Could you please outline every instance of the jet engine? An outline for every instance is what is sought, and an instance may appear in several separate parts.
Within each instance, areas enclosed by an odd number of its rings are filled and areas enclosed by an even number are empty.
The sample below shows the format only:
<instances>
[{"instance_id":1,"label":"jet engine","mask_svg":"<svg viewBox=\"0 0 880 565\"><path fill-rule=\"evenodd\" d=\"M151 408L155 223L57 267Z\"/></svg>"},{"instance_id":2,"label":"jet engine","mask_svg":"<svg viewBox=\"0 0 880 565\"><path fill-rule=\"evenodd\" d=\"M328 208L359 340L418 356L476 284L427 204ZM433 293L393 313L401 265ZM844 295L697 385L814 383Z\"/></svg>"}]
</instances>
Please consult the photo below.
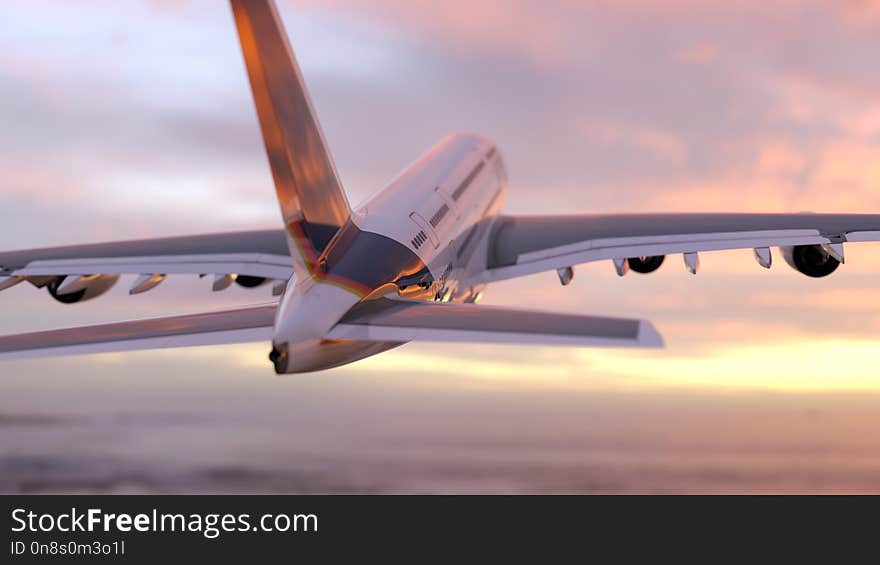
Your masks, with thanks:
<instances>
[{"instance_id":1,"label":"jet engine","mask_svg":"<svg viewBox=\"0 0 880 565\"><path fill-rule=\"evenodd\" d=\"M629 258L627 260L630 270L639 273L646 274L656 271L663 263L665 258L664 254L659 256L648 256Z\"/></svg>"},{"instance_id":2,"label":"jet engine","mask_svg":"<svg viewBox=\"0 0 880 565\"><path fill-rule=\"evenodd\" d=\"M831 255L824 249L822 245L800 245L802 246L782 247L780 249L786 262L794 269L803 274L810 277L818 278L827 276L834 272L840 265L840 261Z\"/></svg>"},{"instance_id":3,"label":"jet engine","mask_svg":"<svg viewBox=\"0 0 880 565\"><path fill-rule=\"evenodd\" d=\"M47 283L46 287L50 295L56 300L65 304L71 304L95 298L107 292L119 279L119 274L108 274L104 275L92 275L60 277L56 277Z\"/></svg>"}]
</instances>

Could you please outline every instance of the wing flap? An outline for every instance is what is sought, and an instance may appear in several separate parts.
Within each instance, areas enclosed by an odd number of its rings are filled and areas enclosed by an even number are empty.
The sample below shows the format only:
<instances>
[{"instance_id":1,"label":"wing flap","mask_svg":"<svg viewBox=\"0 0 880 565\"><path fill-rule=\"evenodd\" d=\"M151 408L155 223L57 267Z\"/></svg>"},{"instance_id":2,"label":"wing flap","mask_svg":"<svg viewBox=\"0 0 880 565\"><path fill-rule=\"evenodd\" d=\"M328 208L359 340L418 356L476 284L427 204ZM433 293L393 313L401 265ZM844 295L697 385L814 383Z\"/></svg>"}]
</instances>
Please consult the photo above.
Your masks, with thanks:
<instances>
[{"instance_id":1,"label":"wing flap","mask_svg":"<svg viewBox=\"0 0 880 565\"><path fill-rule=\"evenodd\" d=\"M349 339L388 342L421 341L457 342L519 343L558 345L635 347L659 347L663 345L662 338L650 322L640 320L539 312L469 304L435 303L382 299L359 304L336 325L326 337L330 339Z\"/></svg>"},{"instance_id":2,"label":"wing flap","mask_svg":"<svg viewBox=\"0 0 880 565\"><path fill-rule=\"evenodd\" d=\"M10 359L98 353L206 345L241 343L271 340L276 305L269 304L228 310L162 317L105 324L0 336L0 359Z\"/></svg>"}]
</instances>

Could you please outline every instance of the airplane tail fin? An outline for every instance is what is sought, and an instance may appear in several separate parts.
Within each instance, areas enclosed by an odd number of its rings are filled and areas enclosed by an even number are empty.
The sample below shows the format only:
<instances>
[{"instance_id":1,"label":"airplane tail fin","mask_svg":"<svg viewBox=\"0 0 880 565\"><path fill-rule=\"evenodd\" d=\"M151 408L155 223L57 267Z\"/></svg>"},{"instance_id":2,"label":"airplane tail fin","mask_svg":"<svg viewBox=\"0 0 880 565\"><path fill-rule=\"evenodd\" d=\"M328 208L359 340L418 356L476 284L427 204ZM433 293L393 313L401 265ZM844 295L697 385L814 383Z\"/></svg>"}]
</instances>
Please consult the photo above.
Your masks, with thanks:
<instances>
[{"instance_id":1,"label":"airplane tail fin","mask_svg":"<svg viewBox=\"0 0 880 565\"><path fill-rule=\"evenodd\" d=\"M234 17L258 115L260 125L287 233L296 270L304 268L311 273L317 259L335 233L350 217L350 209L300 71L276 7L271 0L231 0Z\"/></svg>"}]
</instances>

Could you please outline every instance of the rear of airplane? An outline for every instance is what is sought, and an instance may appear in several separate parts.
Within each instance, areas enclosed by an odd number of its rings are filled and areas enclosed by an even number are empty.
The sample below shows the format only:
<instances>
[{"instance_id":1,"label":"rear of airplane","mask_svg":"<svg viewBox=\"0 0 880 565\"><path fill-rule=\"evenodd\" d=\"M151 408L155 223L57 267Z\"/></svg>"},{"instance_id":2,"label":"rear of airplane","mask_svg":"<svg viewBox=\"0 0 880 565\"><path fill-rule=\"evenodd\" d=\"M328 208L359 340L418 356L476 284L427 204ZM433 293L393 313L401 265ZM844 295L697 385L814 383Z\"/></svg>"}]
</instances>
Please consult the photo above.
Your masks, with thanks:
<instances>
[{"instance_id":1,"label":"rear of airplane","mask_svg":"<svg viewBox=\"0 0 880 565\"><path fill-rule=\"evenodd\" d=\"M278 373L308 372L342 365L412 341L515 343L541 343L561 345L640 347L661 345L662 340L649 322L447 303L432 285L440 287L453 271L444 265L460 242L466 248L468 240L489 237L489 229L446 233L451 237L464 239L441 246L435 232L437 255L411 238L419 211L430 212L423 228L429 233L450 209L480 211L464 218L481 219L495 207L476 198L479 174L490 170L487 164L496 150L473 136L458 137L459 144L420 162L436 165L456 188L445 198L433 173L421 176L418 164L409 169L408 181L382 193L406 198L384 198L372 209L373 225L356 225L276 7L271 0L230 0L284 223L286 230L214 234L72 246L0 253L0 290L28 281L36 286L48 286L53 297L64 302L78 302L102 293L122 274L139 275L129 293L140 294L159 284L169 274L215 274L214 290L223 290L237 277L253 282L298 280L282 289L280 302L222 310L0 336L0 359L237 343L272 339L271 359ZM519 253L516 243L548 238L519 237L521 223L508 219L503 232L515 236L503 249ZM499 269L534 268L517 254L512 264L498 265ZM416 294L398 294L410 287L422 289Z\"/></svg>"},{"instance_id":2,"label":"rear of airplane","mask_svg":"<svg viewBox=\"0 0 880 565\"><path fill-rule=\"evenodd\" d=\"M232 7L268 157L297 274L301 277L313 274L316 261L334 235L350 216L350 208L300 71L274 3L263 0L231 0Z\"/></svg>"},{"instance_id":3,"label":"rear of airplane","mask_svg":"<svg viewBox=\"0 0 880 565\"><path fill-rule=\"evenodd\" d=\"M497 216L500 191L482 190L506 182L493 145L468 136L412 166L370 204L369 213L355 223L277 10L271 0L230 0L286 229L186 236L0 252L0 291L27 282L67 304L84 302L106 292L121 275L137 275L129 294L143 294L172 274L215 275L214 291L222 291L234 280L247 287L273 280L281 301L231 309L0 336L0 359L237 343L272 339L274 368L280 373L314 371L344 364L410 341L505 343L632 347L661 347L662 338L648 321L523 310L464 303L475 286L555 270L563 286L571 281L573 265L611 260L620 276L639 258L681 254L689 271L696 274L699 252L751 248L762 267L771 267L770 247L781 247L793 268L812 277L827 276L843 261L843 243L880 241L880 214L635 214L536 216ZM453 229L437 230L444 218L465 218ZM302 283L282 288L295 274ZM460 287L470 287L468 293L455 294Z\"/></svg>"},{"instance_id":4,"label":"rear of airplane","mask_svg":"<svg viewBox=\"0 0 880 565\"><path fill-rule=\"evenodd\" d=\"M338 366L384 351L413 339L518 342L581 343L631 345L660 343L655 331L639 321L577 317L567 318L551 314L523 313L465 305L463 309L449 305L378 299L365 300L376 289L396 285L400 277L428 269L420 257L400 239L377 233L365 233L350 222L350 210L302 76L274 3L267 0L231 0L235 21L292 254L298 280L312 282L289 287L280 302L274 321L271 358L277 373L307 372ZM394 208L385 223L393 224L398 214L408 226L408 211ZM422 194L418 186L407 186L414 198ZM460 155L444 165L451 166L468 155ZM332 239L345 226L339 238Z\"/></svg>"}]
</instances>

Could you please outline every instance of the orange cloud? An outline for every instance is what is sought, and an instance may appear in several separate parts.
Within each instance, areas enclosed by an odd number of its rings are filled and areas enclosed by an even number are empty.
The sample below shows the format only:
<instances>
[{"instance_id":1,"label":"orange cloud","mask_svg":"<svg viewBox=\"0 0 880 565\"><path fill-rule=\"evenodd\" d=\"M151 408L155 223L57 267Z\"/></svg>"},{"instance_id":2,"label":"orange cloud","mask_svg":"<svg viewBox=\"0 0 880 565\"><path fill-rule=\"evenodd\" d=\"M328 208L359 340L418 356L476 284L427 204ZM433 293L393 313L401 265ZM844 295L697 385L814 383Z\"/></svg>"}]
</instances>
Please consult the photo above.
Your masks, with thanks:
<instances>
[{"instance_id":1,"label":"orange cloud","mask_svg":"<svg viewBox=\"0 0 880 565\"><path fill-rule=\"evenodd\" d=\"M803 153L796 148L791 142L782 139L767 142L760 147L759 152L759 156L758 169L762 172L772 175L792 175L802 172L806 163L806 158Z\"/></svg>"},{"instance_id":2,"label":"orange cloud","mask_svg":"<svg viewBox=\"0 0 880 565\"><path fill-rule=\"evenodd\" d=\"M833 191L834 200L843 199L853 203L858 202L862 203L861 209L867 209L865 195L875 193L880 185L880 145L844 140L835 140L828 144L823 152L818 170L815 175L814 184L823 191ZM877 202L879 198L875 197L871 200Z\"/></svg>"},{"instance_id":3,"label":"orange cloud","mask_svg":"<svg viewBox=\"0 0 880 565\"><path fill-rule=\"evenodd\" d=\"M880 288L874 289L857 288L841 289L824 289L811 292L786 292L778 290L763 290L758 287L750 296L750 300L757 305L772 308L791 307L807 309L811 311L818 310L835 312L850 311L864 311L866 307L880 302ZM872 332L878 328L872 325Z\"/></svg>"},{"instance_id":4,"label":"orange cloud","mask_svg":"<svg viewBox=\"0 0 880 565\"><path fill-rule=\"evenodd\" d=\"M684 63L699 64L707 64L718 60L719 51L716 45L708 43L700 43L678 51L673 54L673 58L677 61Z\"/></svg>"},{"instance_id":5,"label":"orange cloud","mask_svg":"<svg viewBox=\"0 0 880 565\"><path fill-rule=\"evenodd\" d=\"M643 211L690 212L778 212L801 211L791 209L791 193L794 189L791 184L746 174L729 178L697 180L686 180L673 184L667 182L657 183L652 191L643 200Z\"/></svg>"},{"instance_id":6,"label":"orange cloud","mask_svg":"<svg viewBox=\"0 0 880 565\"><path fill-rule=\"evenodd\" d=\"M392 25L408 35L433 42L458 51L473 49L508 50L520 53L536 63L551 64L567 57L566 48L582 31L579 26L584 14L592 11L589 7L573 0L564 0L550 7L521 0L487 0L476 3L465 0L453 0L440 4L425 1L383 0L377 2L363 3L352 0L291 0L288 4L334 10L340 13L353 14ZM559 13L579 14L576 19L559 19Z\"/></svg>"},{"instance_id":7,"label":"orange cloud","mask_svg":"<svg viewBox=\"0 0 880 565\"><path fill-rule=\"evenodd\" d=\"M596 120L591 117L580 120L580 132L590 144L609 146L618 145L630 147L635 151L641 151L670 163L683 164L687 157L687 147L680 137L671 132L653 128L616 122Z\"/></svg>"},{"instance_id":8,"label":"orange cloud","mask_svg":"<svg viewBox=\"0 0 880 565\"><path fill-rule=\"evenodd\" d=\"M880 4L875 0L839 0L836 4L845 21L858 26L871 27L880 23Z\"/></svg>"}]
</instances>

